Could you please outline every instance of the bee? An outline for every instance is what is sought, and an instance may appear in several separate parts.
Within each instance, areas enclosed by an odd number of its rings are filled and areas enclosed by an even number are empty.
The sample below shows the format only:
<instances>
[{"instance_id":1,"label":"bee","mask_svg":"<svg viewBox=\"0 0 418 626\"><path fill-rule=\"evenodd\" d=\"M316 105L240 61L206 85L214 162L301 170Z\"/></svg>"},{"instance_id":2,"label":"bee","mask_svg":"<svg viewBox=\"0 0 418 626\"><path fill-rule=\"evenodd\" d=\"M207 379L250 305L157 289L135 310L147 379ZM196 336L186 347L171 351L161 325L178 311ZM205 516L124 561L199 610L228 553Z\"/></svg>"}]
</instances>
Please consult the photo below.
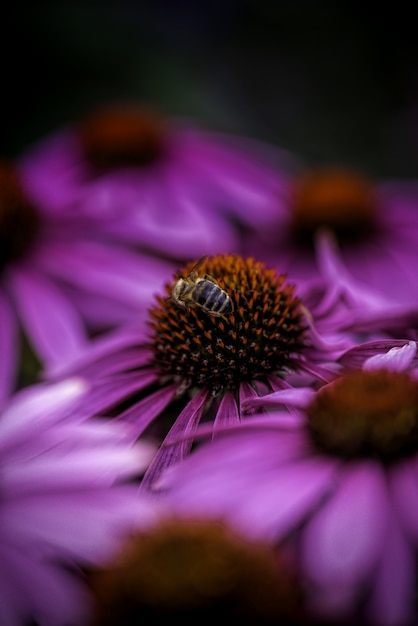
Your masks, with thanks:
<instances>
[{"instance_id":1,"label":"bee","mask_svg":"<svg viewBox=\"0 0 418 626\"><path fill-rule=\"evenodd\" d=\"M198 308L215 317L221 317L225 319L227 315L233 313L234 309L234 305L232 300L228 294L223 290L212 276L205 274L201 277L198 273L199 269L207 258L205 255L195 264L187 277L183 278L179 278L173 287L171 297L176 305L187 310L191 308Z\"/></svg>"}]
</instances>

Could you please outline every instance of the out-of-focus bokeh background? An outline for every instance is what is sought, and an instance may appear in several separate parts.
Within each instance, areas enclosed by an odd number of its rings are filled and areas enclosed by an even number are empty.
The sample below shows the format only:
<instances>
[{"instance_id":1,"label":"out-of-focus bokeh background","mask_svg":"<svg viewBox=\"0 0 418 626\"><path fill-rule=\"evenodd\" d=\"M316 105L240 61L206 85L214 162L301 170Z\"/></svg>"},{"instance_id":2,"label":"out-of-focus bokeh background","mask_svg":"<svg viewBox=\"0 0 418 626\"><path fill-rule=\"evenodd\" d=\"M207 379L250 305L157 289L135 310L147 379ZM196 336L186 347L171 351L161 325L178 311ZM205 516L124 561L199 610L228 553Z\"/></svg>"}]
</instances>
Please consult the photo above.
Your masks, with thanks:
<instances>
[{"instance_id":1,"label":"out-of-focus bokeh background","mask_svg":"<svg viewBox=\"0 0 418 626\"><path fill-rule=\"evenodd\" d=\"M298 153L310 163L338 162L359 167L377 178L418 177L418 35L412 11L398 3L387 7L345 2L249 0L96 0L17 0L2 9L1 39L2 151L6 156L17 156L27 145L85 112L87 108L111 100L137 100L156 105L168 114L194 119L215 130L224 130L261 139Z\"/></svg>"}]
</instances>

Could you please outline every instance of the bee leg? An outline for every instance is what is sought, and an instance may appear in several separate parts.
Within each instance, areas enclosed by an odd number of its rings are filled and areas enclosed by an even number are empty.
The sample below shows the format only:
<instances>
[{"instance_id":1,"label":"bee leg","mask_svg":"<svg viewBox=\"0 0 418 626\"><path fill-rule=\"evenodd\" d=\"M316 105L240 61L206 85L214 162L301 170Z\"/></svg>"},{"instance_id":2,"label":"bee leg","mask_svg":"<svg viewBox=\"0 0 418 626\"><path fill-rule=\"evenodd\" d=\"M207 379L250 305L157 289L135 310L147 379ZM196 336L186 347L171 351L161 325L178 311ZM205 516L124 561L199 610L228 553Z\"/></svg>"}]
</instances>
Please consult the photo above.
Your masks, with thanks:
<instances>
[{"instance_id":1,"label":"bee leg","mask_svg":"<svg viewBox=\"0 0 418 626\"><path fill-rule=\"evenodd\" d=\"M217 285L218 285L218 283L215 278L214 278L211 276L207 274L205 274L204 277L204 279L209 281Z\"/></svg>"}]
</instances>

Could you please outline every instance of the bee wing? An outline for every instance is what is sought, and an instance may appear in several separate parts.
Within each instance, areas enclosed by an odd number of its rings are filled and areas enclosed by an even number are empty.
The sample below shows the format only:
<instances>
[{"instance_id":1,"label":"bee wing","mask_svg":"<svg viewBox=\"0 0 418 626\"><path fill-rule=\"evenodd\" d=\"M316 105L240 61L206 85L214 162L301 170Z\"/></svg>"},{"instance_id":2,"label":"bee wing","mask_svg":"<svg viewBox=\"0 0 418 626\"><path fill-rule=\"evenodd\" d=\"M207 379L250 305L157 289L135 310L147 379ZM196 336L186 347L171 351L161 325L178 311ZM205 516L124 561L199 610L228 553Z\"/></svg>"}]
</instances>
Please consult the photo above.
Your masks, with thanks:
<instances>
[{"instance_id":1,"label":"bee wing","mask_svg":"<svg viewBox=\"0 0 418 626\"><path fill-rule=\"evenodd\" d=\"M201 267L207 258L207 255L201 257L197 262L192 268L190 272L189 276L191 276L198 273L199 268Z\"/></svg>"}]
</instances>

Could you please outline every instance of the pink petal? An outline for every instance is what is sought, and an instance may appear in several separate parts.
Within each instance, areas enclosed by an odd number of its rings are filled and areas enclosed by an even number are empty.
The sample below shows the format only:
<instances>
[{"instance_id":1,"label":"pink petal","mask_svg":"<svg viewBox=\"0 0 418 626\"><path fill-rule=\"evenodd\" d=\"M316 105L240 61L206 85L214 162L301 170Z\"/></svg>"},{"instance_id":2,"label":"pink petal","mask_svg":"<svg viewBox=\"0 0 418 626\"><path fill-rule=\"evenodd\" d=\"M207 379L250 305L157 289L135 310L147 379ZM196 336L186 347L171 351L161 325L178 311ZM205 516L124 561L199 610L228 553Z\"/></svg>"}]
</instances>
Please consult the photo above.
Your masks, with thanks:
<instances>
[{"instance_id":1,"label":"pink petal","mask_svg":"<svg viewBox=\"0 0 418 626\"><path fill-rule=\"evenodd\" d=\"M75 357L85 345L87 341L83 325L71 303L67 301L61 291L44 277L26 268L26 270L14 268L12 277L11 286L18 310L29 339L48 367Z\"/></svg>"},{"instance_id":2,"label":"pink petal","mask_svg":"<svg viewBox=\"0 0 418 626\"><path fill-rule=\"evenodd\" d=\"M0 447L6 449L13 442L23 439L30 440L34 432L42 431L47 428L62 420L66 411L69 412L87 392L88 387L83 379L74 378L53 384L40 384L33 387L29 387L21 391L13 397L2 413L0 423Z\"/></svg>"},{"instance_id":3,"label":"pink petal","mask_svg":"<svg viewBox=\"0 0 418 626\"><path fill-rule=\"evenodd\" d=\"M169 432L168 437L175 439L180 435L185 437L183 440L166 447L164 445L160 447L150 464L141 482L141 490L149 489L159 477L161 473L171 466L183 461L186 456L190 453L193 441L193 435L200 421L209 393L207 389L202 389L188 402L186 406L177 418Z\"/></svg>"},{"instance_id":4,"label":"pink petal","mask_svg":"<svg viewBox=\"0 0 418 626\"><path fill-rule=\"evenodd\" d=\"M171 264L138 253L134 253L122 247L106 245L80 239L67 245L63 242L48 242L48 246L43 249L38 253L36 261L42 268L44 272L87 292L101 294L110 299L114 299L133 307L151 303L154 295L158 291L162 292L165 282L171 278L176 268Z\"/></svg>"},{"instance_id":5,"label":"pink petal","mask_svg":"<svg viewBox=\"0 0 418 626\"><path fill-rule=\"evenodd\" d=\"M405 371L412 364L417 352L417 345L415 341L411 341L401 347L394 347L384 354L377 354L369 358L364 362L363 367L364 370L374 370L383 368L397 372Z\"/></svg>"},{"instance_id":6,"label":"pink petal","mask_svg":"<svg viewBox=\"0 0 418 626\"><path fill-rule=\"evenodd\" d=\"M391 510L387 516L388 528L384 542L384 548L381 552L381 561L378 569L374 576L374 587L371 600L367 608L367 613L372 623L387 626L410 624L414 623L416 618L416 571L415 556L412 547L399 530L395 512Z\"/></svg>"},{"instance_id":7,"label":"pink petal","mask_svg":"<svg viewBox=\"0 0 418 626\"><path fill-rule=\"evenodd\" d=\"M162 388L153 393L148 394L145 398L137 402L131 407L117 416L114 420L128 426L127 427L131 438L134 440L138 438L152 422L174 399L178 390L178 385L174 384Z\"/></svg>"},{"instance_id":8,"label":"pink petal","mask_svg":"<svg viewBox=\"0 0 418 626\"><path fill-rule=\"evenodd\" d=\"M236 401L233 392L227 391L224 395L219 405L219 407L215 417L213 425L214 429L218 427L240 422L240 415Z\"/></svg>"},{"instance_id":9,"label":"pink petal","mask_svg":"<svg viewBox=\"0 0 418 626\"><path fill-rule=\"evenodd\" d=\"M303 541L302 546L305 571L311 580L328 594L339 593L340 589L355 587L372 573L383 550L386 527L386 517L389 505L384 473L377 464L364 462L347 467L332 497L327 500L313 518L303 533Z\"/></svg>"}]
</instances>

